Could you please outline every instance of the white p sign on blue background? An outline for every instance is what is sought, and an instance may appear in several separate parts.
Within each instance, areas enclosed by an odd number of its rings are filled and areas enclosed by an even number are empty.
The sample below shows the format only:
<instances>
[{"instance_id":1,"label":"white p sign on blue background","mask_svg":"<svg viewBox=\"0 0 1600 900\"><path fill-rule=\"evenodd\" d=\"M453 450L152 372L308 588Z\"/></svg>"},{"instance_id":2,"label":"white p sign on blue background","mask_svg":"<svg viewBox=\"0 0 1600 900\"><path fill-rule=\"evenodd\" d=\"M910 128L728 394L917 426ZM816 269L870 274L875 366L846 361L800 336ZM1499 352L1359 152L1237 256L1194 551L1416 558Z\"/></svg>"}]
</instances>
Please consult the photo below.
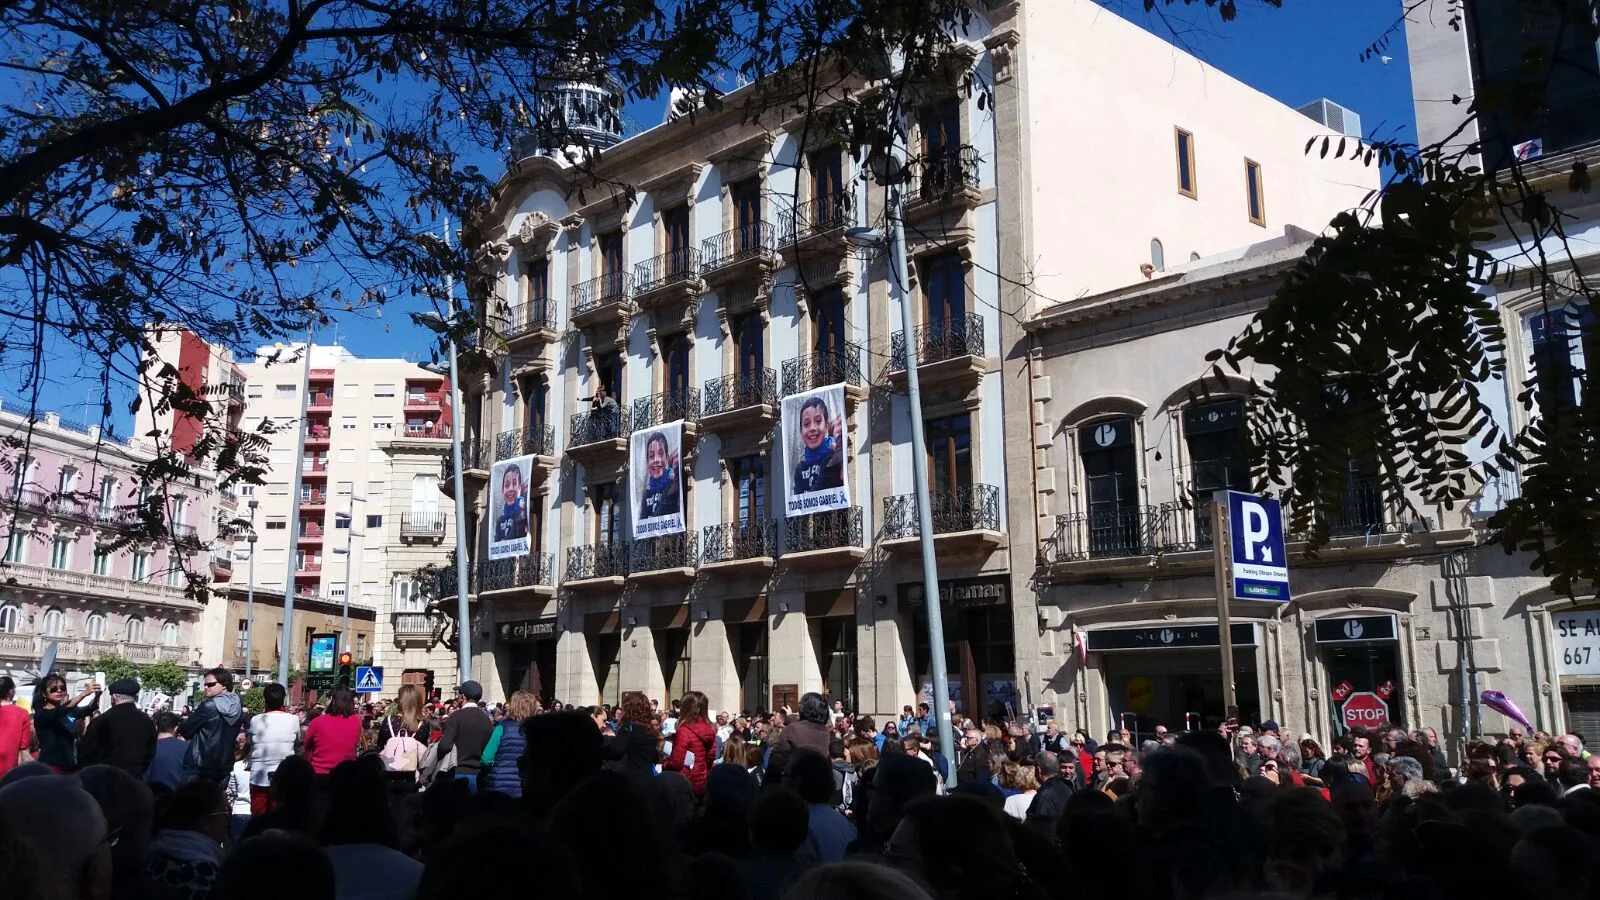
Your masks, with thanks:
<instances>
[{"instance_id":1,"label":"white p sign on blue background","mask_svg":"<svg viewBox=\"0 0 1600 900\"><path fill-rule=\"evenodd\" d=\"M1221 491L1225 497L1231 546L1230 555L1233 595L1235 599L1285 603L1290 600L1286 551L1281 508L1278 500L1232 491Z\"/></svg>"}]
</instances>

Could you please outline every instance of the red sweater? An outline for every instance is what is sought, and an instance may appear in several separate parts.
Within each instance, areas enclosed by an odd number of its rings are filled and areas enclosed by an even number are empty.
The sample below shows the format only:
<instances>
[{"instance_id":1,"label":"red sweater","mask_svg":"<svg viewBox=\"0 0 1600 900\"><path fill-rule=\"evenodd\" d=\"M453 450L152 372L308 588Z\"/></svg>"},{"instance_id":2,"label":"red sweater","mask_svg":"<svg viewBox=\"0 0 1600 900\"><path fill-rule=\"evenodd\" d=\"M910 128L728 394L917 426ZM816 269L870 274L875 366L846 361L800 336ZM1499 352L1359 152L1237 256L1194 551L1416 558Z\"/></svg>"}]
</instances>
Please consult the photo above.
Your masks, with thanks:
<instances>
[{"instance_id":1,"label":"red sweater","mask_svg":"<svg viewBox=\"0 0 1600 900\"><path fill-rule=\"evenodd\" d=\"M304 754L316 774L328 774L341 762L356 759L362 720L360 716L336 716L323 714L313 719L306 729L304 740Z\"/></svg>"},{"instance_id":2,"label":"red sweater","mask_svg":"<svg viewBox=\"0 0 1600 900\"><path fill-rule=\"evenodd\" d=\"M664 771L681 771L688 780L696 797L704 795L707 772L713 763L713 751L715 746L716 734L710 723L703 719L685 724L680 723L673 735L671 756L663 765ZM694 753L693 767L686 766L686 753Z\"/></svg>"},{"instance_id":3,"label":"red sweater","mask_svg":"<svg viewBox=\"0 0 1600 900\"><path fill-rule=\"evenodd\" d=\"M26 710L14 704L0 705L0 776L17 765L20 752L27 749L30 745L31 727L30 717Z\"/></svg>"}]
</instances>

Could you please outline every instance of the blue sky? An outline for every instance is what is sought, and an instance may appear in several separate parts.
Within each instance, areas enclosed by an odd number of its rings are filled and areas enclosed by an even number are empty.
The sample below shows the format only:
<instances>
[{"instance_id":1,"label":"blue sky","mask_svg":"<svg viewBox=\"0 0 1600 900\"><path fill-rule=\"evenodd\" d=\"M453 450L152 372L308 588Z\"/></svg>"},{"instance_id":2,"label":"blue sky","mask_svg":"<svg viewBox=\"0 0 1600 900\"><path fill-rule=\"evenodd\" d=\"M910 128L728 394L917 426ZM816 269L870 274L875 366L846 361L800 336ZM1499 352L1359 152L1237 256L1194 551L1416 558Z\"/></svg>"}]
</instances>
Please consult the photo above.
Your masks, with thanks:
<instances>
[{"instance_id":1,"label":"blue sky","mask_svg":"<svg viewBox=\"0 0 1600 900\"><path fill-rule=\"evenodd\" d=\"M1202 4L1163 6L1161 16L1146 15L1141 0L1101 0L1105 6L1186 49L1219 68L1293 107L1324 96L1361 114L1365 135L1388 139L1415 140L1412 94L1402 28L1393 27L1400 13L1400 0L1283 0L1283 8L1273 8L1258 0L1240 0L1239 17L1226 23ZM358 356L427 358L430 335L407 321L406 311L424 308L421 299L393 303L381 319L348 317L316 336L319 344L337 341ZM97 422L99 402L92 385L56 374L70 370L70 361L60 360L50 366L51 381L40 401L45 408L59 409L68 417ZM641 128L661 122L665 100L657 98L630 103L626 113ZM1388 33L1390 37L1382 59L1360 60L1361 51ZM117 398L117 430L125 435L132 425L125 398Z\"/></svg>"}]
</instances>

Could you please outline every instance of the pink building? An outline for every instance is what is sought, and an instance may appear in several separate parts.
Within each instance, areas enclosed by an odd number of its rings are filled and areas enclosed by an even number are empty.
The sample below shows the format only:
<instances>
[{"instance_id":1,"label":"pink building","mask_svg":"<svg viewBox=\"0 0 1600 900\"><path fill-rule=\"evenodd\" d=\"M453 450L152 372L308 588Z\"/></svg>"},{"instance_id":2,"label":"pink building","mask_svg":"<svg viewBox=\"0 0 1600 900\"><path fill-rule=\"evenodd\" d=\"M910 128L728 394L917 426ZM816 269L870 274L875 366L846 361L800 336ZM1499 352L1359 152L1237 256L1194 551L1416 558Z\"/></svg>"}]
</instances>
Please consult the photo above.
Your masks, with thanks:
<instances>
[{"instance_id":1,"label":"pink building","mask_svg":"<svg viewBox=\"0 0 1600 900\"><path fill-rule=\"evenodd\" d=\"M196 673L199 669L199 620L203 605L186 597L186 572L228 568L228 559L208 560L204 543L214 536L214 476L204 470L180 482L142 488L134 468L155 454L155 447L101 435L99 427L72 423L51 412L30 425L26 413L0 408L0 542L5 548L0 570L0 672L30 683L24 672L37 667L50 641L57 643L56 667L75 684L91 676L90 661L102 653L115 653L139 664L169 659ZM170 538L118 547L110 546L153 492L166 507Z\"/></svg>"}]
</instances>

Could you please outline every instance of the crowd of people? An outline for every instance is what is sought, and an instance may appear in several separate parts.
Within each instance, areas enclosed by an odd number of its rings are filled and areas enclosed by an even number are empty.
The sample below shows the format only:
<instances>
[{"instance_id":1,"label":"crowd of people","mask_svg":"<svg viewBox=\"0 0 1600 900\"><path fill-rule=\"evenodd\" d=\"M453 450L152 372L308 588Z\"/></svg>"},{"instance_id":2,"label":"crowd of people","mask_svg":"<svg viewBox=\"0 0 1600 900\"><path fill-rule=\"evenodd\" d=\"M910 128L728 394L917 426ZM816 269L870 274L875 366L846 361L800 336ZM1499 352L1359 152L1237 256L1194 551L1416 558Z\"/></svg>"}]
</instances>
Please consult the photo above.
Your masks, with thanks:
<instances>
[{"instance_id":1,"label":"crowd of people","mask_svg":"<svg viewBox=\"0 0 1600 900\"><path fill-rule=\"evenodd\" d=\"M1275 722L1182 733L1064 733L1057 724L952 716L958 745L945 752L926 704L880 723L811 692L792 709L746 715L714 710L698 691L666 704L630 692L615 706L541 708L525 691L489 708L477 683L465 682L451 704L429 704L413 684L386 704L364 704L342 687L308 709L291 707L281 685L264 687L265 711L244 713L229 671L206 672L203 699L186 717L140 711L137 682L112 683L109 710L87 720L60 711L81 709L58 678L41 682L30 714L13 704L15 685L0 677L0 887L15 900L127 900L447 898L524 894L549 897L840 900L1049 900L1102 896L1188 900L1221 896L1407 898L1525 892L1571 900L1600 896L1600 763L1577 733L1475 742L1452 770L1433 730L1350 730L1324 750L1311 735L1286 736Z\"/></svg>"}]
</instances>

